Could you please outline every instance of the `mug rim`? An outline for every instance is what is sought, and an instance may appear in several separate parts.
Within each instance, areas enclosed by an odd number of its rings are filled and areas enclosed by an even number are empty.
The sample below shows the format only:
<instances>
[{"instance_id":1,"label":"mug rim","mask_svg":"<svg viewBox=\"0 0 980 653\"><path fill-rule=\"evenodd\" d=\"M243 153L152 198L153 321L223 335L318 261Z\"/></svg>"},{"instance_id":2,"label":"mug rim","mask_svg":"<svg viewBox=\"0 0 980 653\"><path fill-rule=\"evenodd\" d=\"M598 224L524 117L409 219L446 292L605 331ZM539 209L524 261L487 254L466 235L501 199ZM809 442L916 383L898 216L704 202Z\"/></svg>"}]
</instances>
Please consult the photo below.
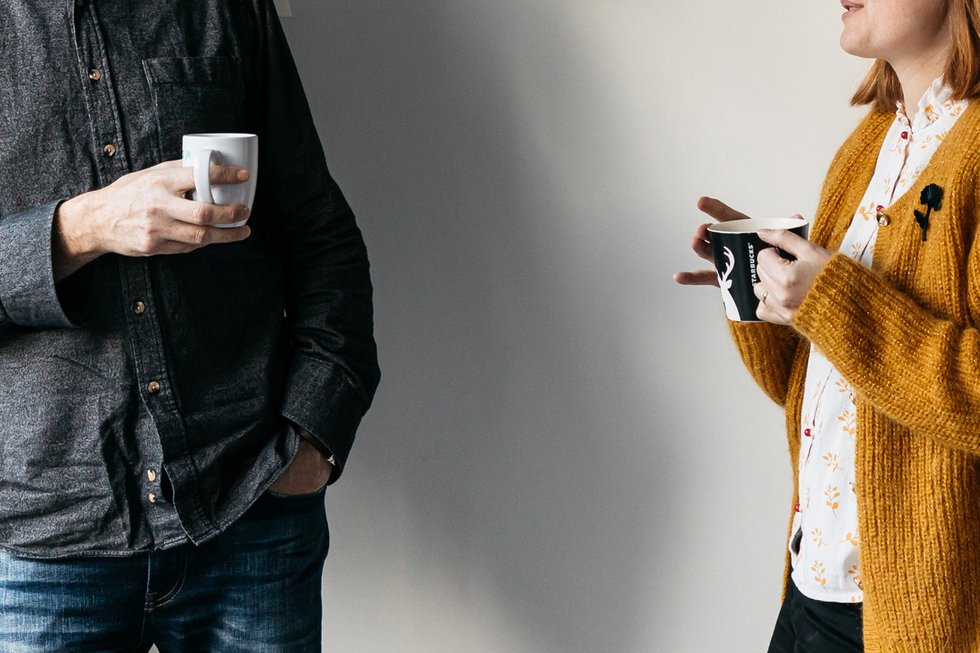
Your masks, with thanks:
<instances>
[{"instance_id":1,"label":"mug rim","mask_svg":"<svg viewBox=\"0 0 980 653\"><path fill-rule=\"evenodd\" d=\"M780 229L787 230L802 227L810 223L804 218L749 218L717 223L708 227L708 232L731 234L742 234L755 233L762 229Z\"/></svg>"},{"instance_id":2,"label":"mug rim","mask_svg":"<svg viewBox=\"0 0 980 653\"><path fill-rule=\"evenodd\" d=\"M221 138L232 139L246 139L257 138L257 134L247 133L195 133L193 134L185 134L182 138L205 139L217 139Z\"/></svg>"}]
</instances>

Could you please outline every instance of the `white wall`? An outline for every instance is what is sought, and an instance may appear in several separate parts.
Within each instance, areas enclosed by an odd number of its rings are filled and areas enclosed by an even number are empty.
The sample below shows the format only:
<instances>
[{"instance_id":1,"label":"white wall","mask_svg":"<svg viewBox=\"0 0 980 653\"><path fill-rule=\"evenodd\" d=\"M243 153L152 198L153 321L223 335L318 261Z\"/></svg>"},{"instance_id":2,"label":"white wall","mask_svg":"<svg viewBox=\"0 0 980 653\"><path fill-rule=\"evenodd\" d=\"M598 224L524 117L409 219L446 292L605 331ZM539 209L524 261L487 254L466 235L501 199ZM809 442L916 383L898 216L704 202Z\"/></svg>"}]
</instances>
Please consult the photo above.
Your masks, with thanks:
<instances>
[{"instance_id":1,"label":"white wall","mask_svg":"<svg viewBox=\"0 0 980 653\"><path fill-rule=\"evenodd\" d=\"M782 415L751 383L727 338L720 298L711 290L674 287L670 273L698 264L686 245L699 219L693 205L699 194L714 194L758 216L812 215L825 167L860 113L846 104L866 65L838 51L839 4L701 0L295 0L286 25L334 172L359 216L373 261L379 342L384 378L343 480L327 494L333 541L325 582L326 651L447 653L752 652L764 651L776 613L791 488Z\"/></svg>"}]
</instances>

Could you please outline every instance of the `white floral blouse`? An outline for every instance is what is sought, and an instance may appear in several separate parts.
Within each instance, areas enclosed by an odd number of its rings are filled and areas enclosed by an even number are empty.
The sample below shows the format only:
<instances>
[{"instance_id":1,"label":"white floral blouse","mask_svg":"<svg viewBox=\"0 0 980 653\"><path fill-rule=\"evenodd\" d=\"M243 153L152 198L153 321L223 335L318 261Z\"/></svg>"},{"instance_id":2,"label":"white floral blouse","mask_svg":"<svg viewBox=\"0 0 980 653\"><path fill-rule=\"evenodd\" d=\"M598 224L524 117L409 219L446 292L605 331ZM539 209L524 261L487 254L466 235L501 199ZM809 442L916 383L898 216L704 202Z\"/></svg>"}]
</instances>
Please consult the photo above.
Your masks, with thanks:
<instances>
[{"instance_id":1,"label":"white floral blouse","mask_svg":"<svg viewBox=\"0 0 980 653\"><path fill-rule=\"evenodd\" d=\"M792 567L792 579L800 592L812 599L833 602L859 602L863 601L855 480L856 410L852 388L828 360L811 346L801 418L801 447L799 469L799 498L789 544ZM923 95L912 125L900 103L895 119L883 142L873 177L840 248L840 252L870 268L880 220L889 220L887 208L914 184L940 144L968 105L967 101L952 101L950 89L939 78Z\"/></svg>"}]
</instances>

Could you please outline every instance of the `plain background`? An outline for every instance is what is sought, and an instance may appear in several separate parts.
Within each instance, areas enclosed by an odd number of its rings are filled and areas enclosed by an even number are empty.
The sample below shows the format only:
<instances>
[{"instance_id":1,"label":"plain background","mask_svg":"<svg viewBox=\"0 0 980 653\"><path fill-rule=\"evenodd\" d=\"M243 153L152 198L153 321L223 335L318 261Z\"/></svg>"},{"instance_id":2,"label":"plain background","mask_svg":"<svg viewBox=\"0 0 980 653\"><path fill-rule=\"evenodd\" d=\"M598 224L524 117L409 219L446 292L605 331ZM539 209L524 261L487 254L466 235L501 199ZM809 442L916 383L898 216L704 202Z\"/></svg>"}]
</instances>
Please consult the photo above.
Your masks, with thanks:
<instances>
[{"instance_id":1,"label":"plain background","mask_svg":"<svg viewBox=\"0 0 980 653\"><path fill-rule=\"evenodd\" d=\"M327 492L333 539L325 577L325 650L347 653L459 653L756 652L765 650L778 606L791 485L782 413L750 381L729 341L718 291L674 286L671 273L700 266L687 244L700 219L693 203L701 194L712 194L758 217L812 216L826 166L862 113L847 103L868 65L839 51L839 3L694 0L295 0L285 26L309 95L332 170L358 214L372 260L383 384L361 431L344 479Z\"/></svg>"}]
</instances>

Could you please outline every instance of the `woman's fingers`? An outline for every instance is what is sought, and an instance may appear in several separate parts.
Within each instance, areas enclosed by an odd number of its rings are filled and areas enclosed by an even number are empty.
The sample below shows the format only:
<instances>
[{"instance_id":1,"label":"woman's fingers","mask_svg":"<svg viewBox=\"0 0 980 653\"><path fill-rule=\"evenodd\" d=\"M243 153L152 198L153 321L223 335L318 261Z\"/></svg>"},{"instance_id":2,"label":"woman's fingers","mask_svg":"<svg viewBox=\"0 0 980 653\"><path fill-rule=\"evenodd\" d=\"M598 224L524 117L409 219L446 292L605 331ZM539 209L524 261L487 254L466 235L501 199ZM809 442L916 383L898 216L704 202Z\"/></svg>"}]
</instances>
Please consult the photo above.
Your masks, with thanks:
<instances>
[{"instance_id":1,"label":"woman's fingers","mask_svg":"<svg viewBox=\"0 0 980 653\"><path fill-rule=\"evenodd\" d=\"M675 273L673 278L679 285L702 286L712 286L719 287L716 271L712 270L700 270L698 271L691 271Z\"/></svg>"},{"instance_id":2,"label":"woman's fingers","mask_svg":"<svg viewBox=\"0 0 980 653\"><path fill-rule=\"evenodd\" d=\"M691 244L692 249L700 258L713 263L713 255L710 242L696 236L692 239Z\"/></svg>"},{"instance_id":3,"label":"woman's fingers","mask_svg":"<svg viewBox=\"0 0 980 653\"><path fill-rule=\"evenodd\" d=\"M701 197L697 203L698 209L715 220L721 222L749 218L746 215L733 209L719 200L708 197ZM703 270L679 272L674 275L674 280L680 285L705 286L719 286L716 272L712 270ZM712 223L704 223L698 227L691 241L691 248L699 257L710 263L714 263L710 234L708 230Z\"/></svg>"},{"instance_id":4,"label":"woman's fingers","mask_svg":"<svg viewBox=\"0 0 980 653\"><path fill-rule=\"evenodd\" d=\"M748 219L748 216L730 207L719 200L709 197L702 197L697 201L697 206L699 210L720 222L724 222L742 219Z\"/></svg>"}]
</instances>

